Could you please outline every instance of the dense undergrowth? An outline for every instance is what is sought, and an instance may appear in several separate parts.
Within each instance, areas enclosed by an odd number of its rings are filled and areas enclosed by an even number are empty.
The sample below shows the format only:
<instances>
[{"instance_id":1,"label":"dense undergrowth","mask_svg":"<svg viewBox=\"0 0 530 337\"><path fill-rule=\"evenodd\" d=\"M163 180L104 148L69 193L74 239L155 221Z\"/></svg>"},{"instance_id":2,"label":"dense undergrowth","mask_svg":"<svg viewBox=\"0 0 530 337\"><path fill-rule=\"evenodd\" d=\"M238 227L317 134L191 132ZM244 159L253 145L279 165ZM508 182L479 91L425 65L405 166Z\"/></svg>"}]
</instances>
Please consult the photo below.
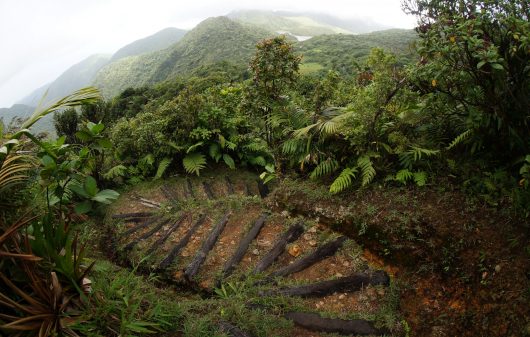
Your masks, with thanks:
<instances>
[{"instance_id":1,"label":"dense undergrowth","mask_svg":"<svg viewBox=\"0 0 530 337\"><path fill-rule=\"evenodd\" d=\"M84 89L36 113L25 123L1 128L0 169L1 234L0 239L0 329L9 333L48 335L61 334L102 335L141 335L151 331L179 329L186 335L197 336L206 322L184 319L193 308L160 300L156 289L149 289L134 275L121 270L113 279L106 276L113 267L105 263L96 267L84 258L83 245L76 234L88 217L100 221L103 207L118 197L117 189L180 172L200 175L204 168L222 163L231 168L241 167L261 172L266 183L295 173L300 179L312 179L335 195L376 184L382 189L394 190L406 185L427 186L448 185L464 191L467 198L501 208L524 223L530 214L530 73L529 8L525 1L415 1L405 1L404 8L419 18L417 49L418 57L407 65L378 48L364 61L352 64L349 72L331 70L323 76L299 75L301 57L282 36L260 42L247 72L221 64L151 87L127 89L110 101L103 101L95 89ZM50 141L36 136L28 129L42 117L53 112L59 139ZM212 308L236 316L243 307ZM487 228L500 231L502 224L492 222ZM397 242L406 233L391 233Z\"/></svg>"}]
</instances>

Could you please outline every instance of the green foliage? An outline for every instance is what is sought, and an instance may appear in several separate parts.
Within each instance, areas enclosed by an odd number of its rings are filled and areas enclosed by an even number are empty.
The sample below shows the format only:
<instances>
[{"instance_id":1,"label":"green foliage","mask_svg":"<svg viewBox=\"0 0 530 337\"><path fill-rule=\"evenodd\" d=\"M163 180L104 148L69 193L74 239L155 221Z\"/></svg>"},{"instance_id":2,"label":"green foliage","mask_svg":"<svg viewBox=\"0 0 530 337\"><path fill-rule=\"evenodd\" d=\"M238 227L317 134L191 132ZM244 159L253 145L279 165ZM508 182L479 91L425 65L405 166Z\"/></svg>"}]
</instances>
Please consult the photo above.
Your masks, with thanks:
<instances>
[{"instance_id":1,"label":"green foliage","mask_svg":"<svg viewBox=\"0 0 530 337\"><path fill-rule=\"evenodd\" d=\"M334 180L330 187L330 193L335 194L343 191L352 185L352 181L356 178L356 174L358 173L356 168L347 168L343 169L339 176Z\"/></svg>"},{"instance_id":2,"label":"green foliage","mask_svg":"<svg viewBox=\"0 0 530 337\"><path fill-rule=\"evenodd\" d=\"M206 158L203 154L194 152L187 154L183 159L183 165L187 173L194 174L198 176L200 175L200 171L206 167Z\"/></svg>"}]
</instances>

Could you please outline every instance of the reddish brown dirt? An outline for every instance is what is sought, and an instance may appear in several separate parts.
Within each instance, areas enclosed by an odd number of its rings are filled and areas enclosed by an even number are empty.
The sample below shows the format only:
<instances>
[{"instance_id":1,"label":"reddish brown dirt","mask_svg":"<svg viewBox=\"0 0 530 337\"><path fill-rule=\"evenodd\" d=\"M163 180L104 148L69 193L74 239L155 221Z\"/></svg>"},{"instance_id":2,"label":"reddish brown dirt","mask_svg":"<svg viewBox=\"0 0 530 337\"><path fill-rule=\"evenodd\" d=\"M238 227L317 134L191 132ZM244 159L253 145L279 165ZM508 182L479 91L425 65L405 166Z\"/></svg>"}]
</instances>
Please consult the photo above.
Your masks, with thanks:
<instances>
[{"instance_id":1,"label":"reddish brown dirt","mask_svg":"<svg viewBox=\"0 0 530 337\"><path fill-rule=\"evenodd\" d=\"M528 226L522 226L523 221L481 204L467 202L463 194L456 190L443 192L426 189L377 189L320 199L313 197L320 186L300 182L300 189L292 184L276 189L271 204L280 209L291 209L301 214L318 217L322 222L345 232L368 249L363 256L371 263L381 266L396 277L404 288L400 302L402 311L415 336L521 336L530 335L530 293L529 289L530 257L526 251L529 240Z\"/></svg>"}]
</instances>

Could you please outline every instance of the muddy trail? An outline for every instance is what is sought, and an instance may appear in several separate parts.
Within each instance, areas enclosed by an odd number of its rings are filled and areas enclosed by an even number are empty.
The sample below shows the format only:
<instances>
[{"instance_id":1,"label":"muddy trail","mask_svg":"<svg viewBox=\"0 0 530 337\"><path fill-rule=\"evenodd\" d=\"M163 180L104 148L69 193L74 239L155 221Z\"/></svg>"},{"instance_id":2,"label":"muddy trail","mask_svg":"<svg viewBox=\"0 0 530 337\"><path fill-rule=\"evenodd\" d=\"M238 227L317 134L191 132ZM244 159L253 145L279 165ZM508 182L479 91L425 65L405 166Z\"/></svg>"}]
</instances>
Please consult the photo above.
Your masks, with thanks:
<instances>
[{"instance_id":1,"label":"muddy trail","mask_svg":"<svg viewBox=\"0 0 530 337\"><path fill-rule=\"evenodd\" d=\"M243 295L247 309L254 310L294 323L292 330L283 334L294 336L322 336L330 334L378 336L400 334L403 328L398 320L379 320L392 295L388 288L392 279L384 270L370 266L362 256L362 250L355 241L309 218L288 216L286 211L272 211L268 205L269 188L261 184L256 176L250 174L231 176L223 174L208 178L184 178L163 184L155 188L124 194L108 215L108 223L112 224L112 250L118 263L149 273L156 273L162 281L199 294L206 299ZM253 332L244 330L234 322L218 320L219 331L231 336L253 336ZM281 302L287 298L296 299L296 306Z\"/></svg>"}]
</instances>

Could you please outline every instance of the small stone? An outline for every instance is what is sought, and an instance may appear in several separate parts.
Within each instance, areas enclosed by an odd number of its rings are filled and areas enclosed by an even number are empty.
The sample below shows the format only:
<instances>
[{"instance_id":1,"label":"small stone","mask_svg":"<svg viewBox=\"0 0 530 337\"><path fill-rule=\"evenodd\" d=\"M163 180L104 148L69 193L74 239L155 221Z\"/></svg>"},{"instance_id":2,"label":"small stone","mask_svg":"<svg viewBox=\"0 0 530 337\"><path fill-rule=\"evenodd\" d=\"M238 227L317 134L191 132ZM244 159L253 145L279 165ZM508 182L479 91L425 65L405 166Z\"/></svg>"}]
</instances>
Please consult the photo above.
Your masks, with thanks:
<instances>
[{"instance_id":1,"label":"small stone","mask_svg":"<svg viewBox=\"0 0 530 337\"><path fill-rule=\"evenodd\" d=\"M303 235L304 240L309 241L312 239L312 235L307 233Z\"/></svg>"},{"instance_id":2,"label":"small stone","mask_svg":"<svg viewBox=\"0 0 530 337\"><path fill-rule=\"evenodd\" d=\"M319 303L320 306L323 306L324 304L323 300L322 302L321 300Z\"/></svg>"},{"instance_id":3,"label":"small stone","mask_svg":"<svg viewBox=\"0 0 530 337\"><path fill-rule=\"evenodd\" d=\"M288 252L291 256L296 257L300 256L302 252L301 248L297 245L293 245L289 247Z\"/></svg>"},{"instance_id":4,"label":"small stone","mask_svg":"<svg viewBox=\"0 0 530 337\"><path fill-rule=\"evenodd\" d=\"M285 210L281 212L281 215L284 217L288 217L289 216L289 212L286 210Z\"/></svg>"},{"instance_id":5,"label":"small stone","mask_svg":"<svg viewBox=\"0 0 530 337\"><path fill-rule=\"evenodd\" d=\"M317 231L317 226L315 226L311 227L308 231L310 233L316 233Z\"/></svg>"},{"instance_id":6,"label":"small stone","mask_svg":"<svg viewBox=\"0 0 530 337\"><path fill-rule=\"evenodd\" d=\"M495 272L498 273L500 272L502 268L501 265L496 265L495 268Z\"/></svg>"},{"instance_id":7,"label":"small stone","mask_svg":"<svg viewBox=\"0 0 530 337\"><path fill-rule=\"evenodd\" d=\"M342 295L339 295L338 299L340 300L344 300L345 299L345 295L344 294L340 294Z\"/></svg>"},{"instance_id":8,"label":"small stone","mask_svg":"<svg viewBox=\"0 0 530 337\"><path fill-rule=\"evenodd\" d=\"M270 241L266 240L257 240L257 245L261 247L268 247L272 245Z\"/></svg>"},{"instance_id":9,"label":"small stone","mask_svg":"<svg viewBox=\"0 0 530 337\"><path fill-rule=\"evenodd\" d=\"M347 261L344 261L343 264L344 267L349 267L350 265L351 264Z\"/></svg>"},{"instance_id":10,"label":"small stone","mask_svg":"<svg viewBox=\"0 0 530 337\"><path fill-rule=\"evenodd\" d=\"M385 294L385 289L381 288L380 287L377 291L378 295L380 296L384 296Z\"/></svg>"},{"instance_id":11,"label":"small stone","mask_svg":"<svg viewBox=\"0 0 530 337\"><path fill-rule=\"evenodd\" d=\"M183 257L189 257L190 256L188 252L184 251L182 254Z\"/></svg>"},{"instance_id":12,"label":"small stone","mask_svg":"<svg viewBox=\"0 0 530 337\"><path fill-rule=\"evenodd\" d=\"M339 278L344 276L342 275L344 274L339 273L335 273L337 274L335 276Z\"/></svg>"},{"instance_id":13,"label":"small stone","mask_svg":"<svg viewBox=\"0 0 530 337\"><path fill-rule=\"evenodd\" d=\"M310 240L309 243L310 246L313 247L317 246L317 241L315 240Z\"/></svg>"},{"instance_id":14,"label":"small stone","mask_svg":"<svg viewBox=\"0 0 530 337\"><path fill-rule=\"evenodd\" d=\"M230 243L231 245L235 245L236 243L233 239Z\"/></svg>"},{"instance_id":15,"label":"small stone","mask_svg":"<svg viewBox=\"0 0 530 337\"><path fill-rule=\"evenodd\" d=\"M252 254L257 256L261 254L260 253L258 249L254 249L252 252Z\"/></svg>"}]
</instances>

